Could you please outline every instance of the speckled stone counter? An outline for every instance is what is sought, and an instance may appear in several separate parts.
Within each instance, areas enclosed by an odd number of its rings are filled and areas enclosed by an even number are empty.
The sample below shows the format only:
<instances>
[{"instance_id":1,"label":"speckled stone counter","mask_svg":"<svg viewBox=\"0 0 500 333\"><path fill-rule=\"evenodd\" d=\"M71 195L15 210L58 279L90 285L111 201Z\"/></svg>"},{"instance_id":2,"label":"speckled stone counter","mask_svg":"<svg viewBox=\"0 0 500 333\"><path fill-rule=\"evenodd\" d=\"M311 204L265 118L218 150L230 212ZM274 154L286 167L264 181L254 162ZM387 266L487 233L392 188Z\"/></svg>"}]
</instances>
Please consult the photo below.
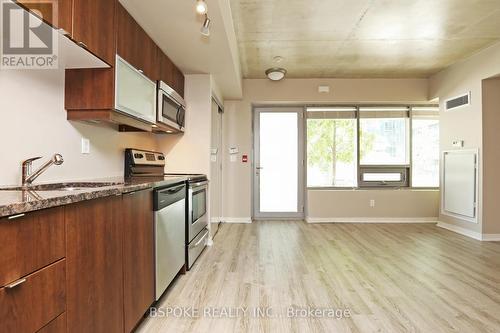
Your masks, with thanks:
<instances>
[{"instance_id":1,"label":"speckled stone counter","mask_svg":"<svg viewBox=\"0 0 500 333\"><path fill-rule=\"evenodd\" d=\"M14 186L0 186L0 217L15 215L37 210L60 206L78 202L127 193L150 188L167 186L181 182L186 181L186 177L170 177L166 178L149 178L129 180L119 179L115 178L95 180L83 182L70 182L35 185L27 189L18 189ZM92 184L105 183L104 186L92 187ZM61 184L70 189L59 190Z\"/></svg>"}]
</instances>

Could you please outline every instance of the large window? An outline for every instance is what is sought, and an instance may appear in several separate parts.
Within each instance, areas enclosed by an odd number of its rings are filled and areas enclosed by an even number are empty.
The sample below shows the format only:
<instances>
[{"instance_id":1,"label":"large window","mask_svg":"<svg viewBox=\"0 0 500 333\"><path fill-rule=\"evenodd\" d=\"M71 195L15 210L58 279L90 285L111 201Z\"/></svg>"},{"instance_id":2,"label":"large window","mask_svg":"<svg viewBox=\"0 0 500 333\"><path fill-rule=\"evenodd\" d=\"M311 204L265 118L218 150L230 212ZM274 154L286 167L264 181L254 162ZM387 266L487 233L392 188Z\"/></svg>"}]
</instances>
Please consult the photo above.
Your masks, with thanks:
<instances>
[{"instance_id":1,"label":"large window","mask_svg":"<svg viewBox=\"0 0 500 333\"><path fill-rule=\"evenodd\" d=\"M439 187L439 131L438 108L418 108L414 107L412 111L412 187Z\"/></svg>"},{"instance_id":2,"label":"large window","mask_svg":"<svg viewBox=\"0 0 500 333\"><path fill-rule=\"evenodd\" d=\"M360 165L404 165L408 164L408 150L407 148L408 142L409 110L406 108L376 108L360 107Z\"/></svg>"},{"instance_id":3,"label":"large window","mask_svg":"<svg viewBox=\"0 0 500 333\"><path fill-rule=\"evenodd\" d=\"M439 187L439 131L438 108L434 106L420 107L393 106L371 107L366 106L354 107L307 107L307 169L308 187L362 187L366 186L423 187Z\"/></svg>"},{"instance_id":4,"label":"large window","mask_svg":"<svg viewBox=\"0 0 500 333\"><path fill-rule=\"evenodd\" d=\"M352 187L356 186L357 164L356 155L357 157L357 131L356 108L309 108L307 114L307 166L308 186L313 187L320 187L325 186L332 187Z\"/></svg>"}]
</instances>

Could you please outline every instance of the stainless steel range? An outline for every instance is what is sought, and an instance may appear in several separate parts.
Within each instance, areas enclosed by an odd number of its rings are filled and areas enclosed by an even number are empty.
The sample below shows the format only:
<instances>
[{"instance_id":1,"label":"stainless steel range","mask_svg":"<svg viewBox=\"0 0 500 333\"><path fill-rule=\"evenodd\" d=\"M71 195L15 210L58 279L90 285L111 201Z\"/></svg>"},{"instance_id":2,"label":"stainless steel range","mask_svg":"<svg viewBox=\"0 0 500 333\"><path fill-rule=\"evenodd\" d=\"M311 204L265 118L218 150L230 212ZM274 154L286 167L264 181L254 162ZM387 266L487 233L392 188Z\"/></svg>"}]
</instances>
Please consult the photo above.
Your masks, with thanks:
<instances>
[{"instance_id":1,"label":"stainless steel range","mask_svg":"<svg viewBox=\"0 0 500 333\"><path fill-rule=\"evenodd\" d=\"M186 259L188 271L190 269L205 247L207 243L209 235L208 225L209 221L207 211L208 181L206 175L194 174L195 175L181 174L166 174L165 177L173 177L184 176L188 178L187 208L186 217L187 222L186 237Z\"/></svg>"},{"instance_id":2,"label":"stainless steel range","mask_svg":"<svg viewBox=\"0 0 500 333\"><path fill-rule=\"evenodd\" d=\"M162 153L133 149L127 149L125 156L125 178L142 177L167 180L182 177L186 179L186 196L185 219L186 223L184 244L185 246L185 260L188 271L192 267L197 258L201 255L207 244L209 237L208 225L209 221L207 210L208 186L208 180L206 175L200 174L164 173L165 161L165 157Z\"/></svg>"}]
</instances>

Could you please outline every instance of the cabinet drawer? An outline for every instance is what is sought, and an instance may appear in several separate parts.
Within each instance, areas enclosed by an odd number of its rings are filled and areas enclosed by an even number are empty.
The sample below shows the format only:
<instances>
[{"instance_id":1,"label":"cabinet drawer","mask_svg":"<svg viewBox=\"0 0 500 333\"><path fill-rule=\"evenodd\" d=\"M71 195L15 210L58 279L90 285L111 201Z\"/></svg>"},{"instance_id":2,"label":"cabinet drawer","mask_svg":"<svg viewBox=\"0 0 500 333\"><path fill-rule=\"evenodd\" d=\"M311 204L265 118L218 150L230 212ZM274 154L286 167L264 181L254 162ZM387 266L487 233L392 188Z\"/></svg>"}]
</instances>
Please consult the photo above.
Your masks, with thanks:
<instances>
[{"instance_id":1,"label":"cabinet drawer","mask_svg":"<svg viewBox=\"0 0 500 333\"><path fill-rule=\"evenodd\" d=\"M22 216L0 219L0 287L12 282L60 259L65 256L65 232L64 211L62 207L29 213Z\"/></svg>"},{"instance_id":2,"label":"cabinet drawer","mask_svg":"<svg viewBox=\"0 0 500 333\"><path fill-rule=\"evenodd\" d=\"M62 313L62 314L38 331L37 333L61 333L66 332L66 313Z\"/></svg>"},{"instance_id":3,"label":"cabinet drawer","mask_svg":"<svg viewBox=\"0 0 500 333\"><path fill-rule=\"evenodd\" d=\"M36 332L61 314L65 311L66 296L65 289L65 260L61 260L56 263L42 269L0 289L0 332L14 332L18 333L31 332Z\"/></svg>"}]
</instances>

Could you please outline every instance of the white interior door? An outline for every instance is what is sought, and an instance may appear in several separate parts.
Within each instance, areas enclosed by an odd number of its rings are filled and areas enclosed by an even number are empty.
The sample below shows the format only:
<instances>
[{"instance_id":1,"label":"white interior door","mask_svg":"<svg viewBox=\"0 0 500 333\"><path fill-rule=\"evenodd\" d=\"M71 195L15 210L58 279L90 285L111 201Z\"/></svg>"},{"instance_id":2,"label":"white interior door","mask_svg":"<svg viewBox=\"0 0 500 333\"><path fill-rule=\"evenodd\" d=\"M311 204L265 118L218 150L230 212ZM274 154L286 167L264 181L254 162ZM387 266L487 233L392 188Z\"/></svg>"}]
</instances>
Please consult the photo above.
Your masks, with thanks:
<instances>
[{"instance_id":1,"label":"white interior door","mask_svg":"<svg viewBox=\"0 0 500 333\"><path fill-rule=\"evenodd\" d=\"M254 151L255 157L253 166L254 176L254 218L258 219L275 218L304 218L304 189L303 126L303 108L278 107L276 108L254 108Z\"/></svg>"}]
</instances>

